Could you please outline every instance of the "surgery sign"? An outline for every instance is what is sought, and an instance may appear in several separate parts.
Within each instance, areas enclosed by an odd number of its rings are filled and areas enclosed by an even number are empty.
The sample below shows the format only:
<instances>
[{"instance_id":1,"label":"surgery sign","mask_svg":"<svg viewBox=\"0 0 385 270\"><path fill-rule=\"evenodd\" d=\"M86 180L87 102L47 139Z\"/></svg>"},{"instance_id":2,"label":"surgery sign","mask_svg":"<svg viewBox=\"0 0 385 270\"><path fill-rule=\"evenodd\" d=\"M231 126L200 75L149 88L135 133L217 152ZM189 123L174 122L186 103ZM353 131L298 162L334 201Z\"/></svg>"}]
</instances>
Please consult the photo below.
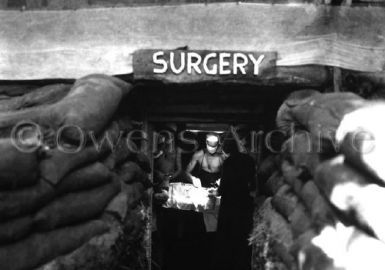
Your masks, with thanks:
<instances>
[{"instance_id":1,"label":"surgery sign","mask_svg":"<svg viewBox=\"0 0 385 270\"><path fill-rule=\"evenodd\" d=\"M257 52L235 51L217 51L195 50L160 50L139 50L134 53L133 58L133 70L135 79L152 80L159 80L177 83L185 83L207 81L264 81L275 76L275 64L277 56L275 52Z\"/></svg>"}]
</instances>

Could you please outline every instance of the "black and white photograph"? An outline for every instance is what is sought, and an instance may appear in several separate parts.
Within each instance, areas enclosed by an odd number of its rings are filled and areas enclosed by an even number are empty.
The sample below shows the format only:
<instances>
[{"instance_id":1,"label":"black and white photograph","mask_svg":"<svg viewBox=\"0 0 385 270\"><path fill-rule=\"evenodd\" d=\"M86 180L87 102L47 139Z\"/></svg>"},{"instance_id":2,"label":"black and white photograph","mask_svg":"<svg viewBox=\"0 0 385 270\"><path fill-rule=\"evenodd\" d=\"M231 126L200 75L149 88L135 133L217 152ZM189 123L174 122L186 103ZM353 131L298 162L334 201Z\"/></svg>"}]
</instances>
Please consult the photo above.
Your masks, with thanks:
<instances>
[{"instance_id":1,"label":"black and white photograph","mask_svg":"<svg viewBox=\"0 0 385 270\"><path fill-rule=\"evenodd\" d=\"M0 0L0 270L385 270L385 106L385 0L12 0Z\"/></svg>"}]
</instances>

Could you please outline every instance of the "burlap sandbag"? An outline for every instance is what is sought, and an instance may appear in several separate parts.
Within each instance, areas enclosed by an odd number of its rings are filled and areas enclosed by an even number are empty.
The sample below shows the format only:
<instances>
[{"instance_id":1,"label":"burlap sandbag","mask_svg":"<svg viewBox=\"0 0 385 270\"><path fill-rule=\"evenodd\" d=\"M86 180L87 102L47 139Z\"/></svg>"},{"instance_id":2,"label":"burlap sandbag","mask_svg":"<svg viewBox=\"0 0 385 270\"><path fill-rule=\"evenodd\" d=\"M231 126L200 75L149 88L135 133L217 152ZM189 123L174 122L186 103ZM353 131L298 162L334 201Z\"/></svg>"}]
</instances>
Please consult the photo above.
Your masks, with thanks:
<instances>
[{"instance_id":1,"label":"burlap sandbag","mask_svg":"<svg viewBox=\"0 0 385 270\"><path fill-rule=\"evenodd\" d=\"M312 219L314 224L319 227L323 226L326 224L334 224L338 218L334 210L324 196L320 195L318 195L315 199L312 205L310 210Z\"/></svg>"},{"instance_id":2,"label":"burlap sandbag","mask_svg":"<svg viewBox=\"0 0 385 270\"><path fill-rule=\"evenodd\" d=\"M61 150L57 149L50 150L45 153L45 158L41 161L40 166L40 171L43 178L47 180L54 185L58 184L63 178L67 174L75 169L87 164L94 162L100 159L105 156L108 151L108 147L103 147L100 149L95 148L97 147L91 145L82 149L78 152L74 153L68 153Z\"/></svg>"},{"instance_id":3,"label":"burlap sandbag","mask_svg":"<svg viewBox=\"0 0 385 270\"><path fill-rule=\"evenodd\" d=\"M258 175L258 181L261 182L263 183L261 184L265 184L269 178L274 172L279 170L280 168L279 156L277 155L269 155L268 157L264 159L258 167L257 173Z\"/></svg>"},{"instance_id":4,"label":"burlap sandbag","mask_svg":"<svg viewBox=\"0 0 385 270\"><path fill-rule=\"evenodd\" d=\"M317 166L320 162L319 152L316 146L316 137L310 133L303 130L299 130L288 139L287 139L283 145L283 154L282 152L283 159L288 160L296 168L301 170L298 177L302 179L309 179L313 175L315 171Z\"/></svg>"},{"instance_id":5,"label":"burlap sandbag","mask_svg":"<svg viewBox=\"0 0 385 270\"><path fill-rule=\"evenodd\" d=\"M126 183L131 183L137 181L141 181L147 176L138 164L132 161L126 161L121 167L119 171L118 176L120 180Z\"/></svg>"},{"instance_id":6,"label":"burlap sandbag","mask_svg":"<svg viewBox=\"0 0 385 270\"><path fill-rule=\"evenodd\" d=\"M257 245L264 245L266 240L266 236L270 237L275 240L283 244L288 248L293 244L293 240L290 226L285 218L274 209L271 203L271 199L269 196L263 203L260 207L258 207L254 214L254 227L249 240L252 244Z\"/></svg>"},{"instance_id":7,"label":"burlap sandbag","mask_svg":"<svg viewBox=\"0 0 385 270\"><path fill-rule=\"evenodd\" d=\"M7 221L1 222L0 225L0 245L3 245L20 239L27 235L31 230L32 229L33 221L32 217L28 215L23 217L14 219Z\"/></svg>"},{"instance_id":8,"label":"burlap sandbag","mask_svg":"<svg viewBox=\"0 0 385 270\"><path fill-rule=\"evenodd\" d=\"M375 184L371 184L370 177L362 174L357 170L350 166L344 163L342 156L326 162L322 163L316 173L315 182L320 190L328 197L330 202L337 208L344 213L346 217L351 219L351 221L364 227L369 227L377 236L380 240L385 241L385 217L381 214L383 210L383 205L385 205L385 188Z\"/></svg>"},{"instance_id":9,"label":"burlap sandbag","mask_svg":"<svg viewBox=\"0 0 385 270\"><path fill-rule=\"evenodd\" d=\"M104 128L115 112L123 96L129 92L133 86L117 78L99 74L92 74L77 80L67 95L59 101L53 104L41 107L32 108L21 111L0 113L0 128L12 126L21 121L25 120L29 120L55 131L62 127L74 126L78 128L65 128L62 133L63 138L79 141L79 128L85 132L93 132L97 134Z\"/></svg>"},{"instance_id":10,"label":"burlap sandbag","mask_svg":"<svg viewBox=\"0 0 385 270\"><path fill-rule=\"evenodd\" d=\"M17 217L22 215L31 213L51 200L55 197L55 192L52 186L44 180L40 179L38 183L34 186L15 191L0 191L0 220L5 220L10 218Z\"/></svg>"},{"instance_id":11,"label":"burlap sandbag","mask_svg":"<svg viewBox=\"0 0 385 270\"><path fill-rule=\"evenodd\" d=\"M128 204L129 208L132 208L136 207L142 197L143 196L146 189L143 183L137 182L125 186L125 191L127 192L128 196Z\"/></svg>"},{"instance_id":12,"label":"burlap sandbag","mask_svg":"<svg viewBox=\"0 0 385 270\"><path fill-rule=\"evenodd\" d=\"M38 165L37 156L36 152L29 153L23 152L16 148L12 143L11 139L0 139L0 190L7 189L14 189L28 186L32 185L37 182L38 174Z\"/></svg>"},{"instance_id":13,"label":"burlap sandbag","mask_svg":"<svg viewBox=\"0 0 385 270\"><path fill-rule=\"evenodd\" d=\"M135 157L136 152L138 151L137 147L131 140L127 140L127 139L128 138L125 137L121 138L115 149L111 152L103 162L103 164L111 170L115 169L116 168L122 163L128 159L134 159Z\"/></svg>"},{"instance_id":14,"label":"burlap sandbag","mask_svg":"<svg viewBox=\"0 0 385 270\"><path fill-rule=\"evenodd\" d=\"M284 114L289 116L287 118L298 128L307 130L316 138L315 143L318 150L324 154L331 155L338 151L336 144L335 137L336 131L341 121L345 115L359 108L366 106L367 102L362 98L352 93L326 93L324 94L313 94L305 98L299 103L286 110Z\"/></svg>"},{"instance_id":15,"label":"burlap sandbag","mask_svg":"<svg viewBox=\"0 0 385 270\"><path fill-rule=\"evenodd\" d=\"M289 222L291 226L294 238L295 238L310 229L312 225L312 220L311 220L309 212L307 212L304 206L300 203L298 203L293 211L288 218Z\"/></svg>"},{"instance_id":16,"label":"burlap sandbag","mask_svg":"<svg viewBox=\"0 0 385 270\"><path fill-rule=\"evenodd\" d=\"M290 253L290 249L287 247L282 243L274 239L270 239L270 245L274 255L272 256L278 256L278 257L283 263L287 268L285 269L292 270L297 269L295 257ZM274 264L276 267L276 262ZM279 269L283 269L278 267L277 267Z\"/></svg>"},{"instance_id":17,"label":"burlap sandbag","mask_svg":"<svg viewBox=\"0 0 385 270\"><path fill-rule=\"evenodd\" d=\"M123 221L126 219L128 212L132 209L136 207L143 197L145 193L145 189L142 183L124 184L123 182L121 185L121 192L113 198L105 209L105 213L111 214L111 215L115 216L118 220Z\"/></svg>"},{"instance_id":18,"label":"burlap sandbag","mask_svg":"<svg viewBox=\"0 0 385 270\"><path fill-rule=\"evenodd\" d=\"M136 156L135 160L140 167L141 167L144 172L149 173L151 172L151 163L149 158L145 153L141 152L140 152L136 154Z\"/></svg>"},{"instance_id":19,"label":"burlap sandbag","mask_svg":"<svg viewBox=\"0 0 385 270\"><path fill-rule=\"evenodd\" d=\"M294 182L300 177L302 173L302 169L300 168L295 167L294 164L291 163L287 160L283 160L281 164L281 171L285 182L288 184L293 187L294 186Z\"/></svg>"},{"instance_id":20,"label":"burlap sandbag","mask_svg":"<svg viewBox=\"0 0 385 270\"><path fill-rule=\"evenodd\" d=\"M73 193L60 197L43 208L38 211L34 217L35 228L38 230L51 230L58 227L74 224L91 219L100 215L111 200L120 190L120 183L116 181L112 181L111 183L93 189L88 191Z\"/></svg>"},{"instance_id":21,"label":"burlap sandbag","mask_svg":"<svg viewBox=\"0 0 385 270\"><path fill-rule=\"evenodd\" d=\"M6 85L2 84L1 86L0 84L0 95L5 99L12 97L21 96L32 91L34 91L37 87L36 85L30 84L12 84Z\"/></svg>"},{"instance_id":22,"label":"burlap sandbag","mask_svg":"<svg viewBox=\"0 0 385 270\"><path fill-rule=\"evenodd\" d=\"M313 203L317 196L321 195L320 194L319 190L315 184L314 181L310 180L304 184L300 193L299 192L299 196L302 200L307 208L310 209L313 204Z\"/></svg>"},{"instance_id":23,"label":"burlap sandbag","mask_svg":"<svg viewBox=\"0 0 385 270\"><path fill-rule=\"evenodd\" d=\"M294 193L298 195L301 191L305 182L300 179L296 178L294 181L292 188Z\"/></svg>"},{"instance_id":24,"label":"burlap sandbag","mask_svg":"<svg viewBox=\"0 0 385 270\"><path fill-rule=\"evenodd\" d=\"M300 127L300 123L297 122L293 115L291 110L296 107L306 104L313 96L322 95L318 91L309 89L301 90L293 92L289 95L283 103L278 110L276 118L276 124L279 129L283 131L288 135L293 135L290 133Z\"/></svg>"},{"instance_id":25,"label":"burlap sandbag","mask_svg":"<svg viewBox=\"0 0 385 270\"><path fill-rule=\"evenodd\" d=\"M54 103L58 101L64 97L69 91L72 85L69 84L52 84L54 85L49 85L38 88L30 92L20 96L9 99L4 100L0 100L0 111L10 111L24 109L30 107L42 105L46 105Z\"/></svg>"},{"instance_id":26,"label":"burlap sandbag","mask_svg":"<svg viewBox=\"0 0 385 270\"><path fill-rule=\"evenodd\" d=\"M277 194L272 198L271 203L275 210L288 220L289 217L294 211L298 203L298 197L292 192L290 190L285 190L283 193L277 192ZM285 188L284 186L280 189Z\"/></svg>"},{"instance_id":27,"label":"burlap sandbag","mask_svg":"<svg viewBox=\"0 0 385 270\"><path fill-rule=\"evenodd\" d=\"M335 133L341 121L345 115L361 107L364 107L367 103L364 99L355 94L346 92L344 93L328 93L313 96L308 102L292 109L292 113L297 121L311 133L316 136L319 136L328 140L335 138Z\"/></svg>"},{"instance_id":28,"label":"burlap sandbag","mask_svg":"<svg viewBox=\"0 0 385 270\"><path fill-rule=\"evenodd\" d=\"M280 187L284 185L285 183L282 175L280 175L278 171L276 171L270 176L266 183L264 187L265 192L274 195L280 188Z\"/></svg>"},{"instance_id":29,"label":"burlap sandbag","mask_svg":"<svg viewBox=\"0 0 385 270\"><path fill-rule=\"evenodd\" d=\"M111 171L100 162L95 162L95 163L88 165L85 167L76 170L70 173L62 179L55 189L58 194L60 194L89 189L99 186L106 183L111 180L112 176Z\"/></svg>"},{"instance_id":30,"label":"burlap sandbag","mask_svg":"<svg viewBox=\"0 0 385 270\"><path fill-rule=\"evenodd\" d=\"M304 202L305 207L311 212L311 216L313 221L317 226L321 226L325 224L332 224L335 220L334 211L326 200L321 194L319 190L313 181L308 181L303 187L299 195L300 199Z\"/></svg>"},{"instance_id":31,"label":"burlap sandbag","mask_svg":"<svg viewBox=\"0 0 385 270\"><path fill-rule=\"evenodd\" d=\"M82 245L93 237L105 233L108 229L108 225L102 221L98 220L94 220L80 225L62 228L60 229L48 232L35 234L25 239L14 244L2 246L0 248L0 269L5 270L29 270L48 262L57 257L69 253Z\"/></svg>"}]
</instances>

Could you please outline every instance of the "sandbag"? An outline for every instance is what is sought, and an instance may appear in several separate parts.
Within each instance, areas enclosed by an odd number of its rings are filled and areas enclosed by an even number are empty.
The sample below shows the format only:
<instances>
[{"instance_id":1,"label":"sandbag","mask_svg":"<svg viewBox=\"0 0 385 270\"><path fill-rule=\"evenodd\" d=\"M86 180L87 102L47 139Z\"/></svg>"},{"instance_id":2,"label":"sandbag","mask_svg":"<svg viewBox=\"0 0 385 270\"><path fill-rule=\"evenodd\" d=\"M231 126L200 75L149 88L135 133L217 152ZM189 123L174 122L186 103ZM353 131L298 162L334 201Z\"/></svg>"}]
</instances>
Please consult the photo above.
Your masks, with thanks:
<instances>
[{"instance_id":1,"label":"sandbag","mask_svg":"<svg viewBox=\"0 0 385 270\"><path fill-rule=\"evenodd\" d=\"M88 191L73 193L60 197L43 208L38 211L34 217L35 229L44 231L68 225L79 223L96 217L102 213L104 209L115 195L120 192L120 183L114 180L113 182L93 189Z\"/></svg>"},{"instance_id":2,"label":"sandbag","mask_svg":"<svg viewBox=\"0 0 385 270\"><path fill-rule=\"evenodd\" d=\"M283 160L281 164L281 170L283 177L284 181L290 185L290 186L294 186L294 182L300 177L302 173L302 169L300 168L295 167L294 165L289 163L289 161L285 160Z\"/></svg>"},{"instance_id":3,"label":"sandbag","mask_svg":"<svg viewBox=\"0 0 385 270\"><path fill-rule=\"evenodd\" d=\"M385 129L381 123L380 116L384 115L385 111L385 102L378 102L376 103L368 103L371 104L346 115L338 128L336 138L338 142L342 143L341 150L345 155L347 160L357 166L378 178L385 184L385 169L381 161L385 152Z\"/></svg>"},{"instance_id":4,"label":"sandbag","mask_svg":"<svg viewBox=\"0 0 385 270\"><path fill-rule=\"evenodd\" d=\"M116 121L112 121L108 126L103 132L101 132L99 136L95 136L94 134L90 134L93 145L97 148L106 147L112 152L113 152L119 143L119 142L124 140L123 134L124 132L120 130L118 123Z\"/></svg>"},{"instance_id":5,"label":"sandbag","mask_svg":"<svg viewBox=\"0 0 385 270\"><path fill-rule=\"evenodd\" d=\"M341 121L345 115L361 107L364 107L367 103L364 99L353 93L344 92L346 93L328 93L313 96L309 101L302 105L293 108L292 113L296 120L311 133L316 136L330 140L335 138L335 133Z\"/></svg>"},{"instance_id":6,"label":"sandbag","mask_svg":"<svg viewBox=\"0 0 385 270\"><path fill-rule=\"evenodd\" d=\"M0 84L0 95L4 97L14 97L23 95L32 91L37 88L37 86L32 84L12 84L6 85L2 84L1 86Z\"/></svg>"},{"instance_id":7,"label":"sandbag","mask_svg":"<svg viewBox=\"0 0 385 270\"><path fill-rule=\"evenodd\" d=\"M301 191L303 187L304 183L305 182L300 179L296 178L294 181L292 188L294 193L297 194L299 194Z\"/></svg>"},{"instance_id":8,"label":"sandbag","mask_svg":"<svg viewBox=\"0 0 385 270\"><path fill-rule=\"evenodd\" d=\"M57 131L61 127L68 127L70 126L78 128L65 128L62 133L63 138L78 141L80 137L78 127L86 133L93 132L97 135L105 126L115 112L123 96L129 92L132 87L131 85L117 78L99 74L89 75L77 80L67 95L59 101L50 105L26 109L21 111L0 113L0 128L12 126L21 121L27 120L32 121L49 129Z\"/></svg>"},{"instance_id":9,"label":"sandbag","mask_svg":"<svg viewBox=\"0 0 385 270\"><path fill-rule=\"evenodd\" d=\"M301 90L293 92L289 95L283 103L278 110L276 118L276 124L279 129L283 131L288 135L292 135L292 131L295 131L299 126L299 124L294 117L291 112L292 108L306 104L313 96L322 95L318 91L309 89Z\"/></svg>"},{"instance_id":10,"label":"sandbag","mask_svg":"<svg viewBox=\"0 0 385 270\"><path fill-rule=\"evenodd\" d=\"M288 220L289 217L294 211L298 203L298 197L293 193L289 191L286 191L285 194L279 195L278 194L272 197L271 203L275 210Z\"/></svg>"},{"instance_id":11,"label":"sandbag","mask_svg":"<svg viewBox=\"0 0 385 270\"><path fill-rule=\"evenodd\" d=\"M31 231L33 223L33 219L29 216L25 216L25 217L18 218L0 223L0 245L3 245L8 243L13 242L22 238L25 236Z\"/></svg>"},{"instance_id":12,"label":"sandbag","mask_svg":"<svg viewBox=\"0 0 385 270\"><path fill-rule=\"evenodd\" d=\"M126 183L130 183L136 181L142 181L146 176L146 175L138 164L132 161L126 161L121 167L119 171L118 177L120 181L122 181Z\"/></svg>"},{"instance_id":13,"label":"sandbag","mask_svg":"<svg viewBox=\"0 0 385 270\"><path fill-rule=\"evenodd\" d=\"M275 196L284 196L288 193L291 193L291 187L287 184L284 183L280 188L276 191Z\"/></svg>"},{"instance_id":14,"label":"sandbag","mask_svg":"<svg viewBox=\"0 0 385 270\"><path fill-rule=\"evenodd\" d=\"M319 165L314 178L314 182L319 189L326 197L330 198L332 194L336 187L341 186L341 187L345 186L358 187L356 188L362 187L370 183L370 178L363 175L358 171L349 165L345 163L345 157L341 155L324 162Z\"/></svg>"},{"instance_id":15,"label":"sandbag","mask_svg":"<svg viewBox=\"0 0 385 270\"><path fill-rule=\"evenodd\" d=\"M370 184L370 179L368 182L368 177L348 165L343 163L343 158L339 157L327 162L322 163L317 171L315 181L320 190L328 197L330 202L354 222L364 227L369 227L377 236L380 240L385 241L385 216L381 214L383 210L382 207L385 203L385 188L374 184Z\"/></svg>"},{"instance_id":16,"label":"sandbag","mask_svg":"<svg viewBox=\"0 0 385 270\"><path fill-rule=\"evenodd\" d=\"M128 212L136 207L142 198L145 193L145 189L143 184L139 183L127 184L121 183L121 192L113 198L105 209L105 213L111 214L120 221L124 222L127 216Z\"/></svg>"},{"instance_id":17,"label":"sandbag","mask_svg":"<svg viewBox=\"0 0 385 270\"><path fill-rule=\"evenodd\" d=\"M271 194L275 194L280 188L281 186L285 184L282 174L281 176L277 170L276 172L271 175L267 181L265 185L265 189Z\"/></svg>"},{"instance_id":18,"label":"sandbag","mask_svg":"<svg viewBox=\"0 0 385 270\"><path fill-rule=\"evenodd\" d=\"M313 181L308 181L303 187L299 195L299 196L304 203L305 207L310 211L313 222L318 226L321 226L325 224L334 224L335 218L334 211L326 200L321 194L319 190Z\"/></svg>"},{"instance_id":19,"label":"sandbag","mask_svg":"<svg viewBox=\"0 0 385 270\"><path fill-rule=\"evenodd\" d=\"M0 139L0 190L9 189L14 189L29 186L35 184L38 178L38 168L37 153L35 152L29 153L18 150L12 143L11 139Z\"/></svg>"},{"instance_id":20,"label":"sandbag","mask_svg":"<svg viewBox=\"0 0 385 270\"><path fill-rule=\"evenodd\" d=\"M26 214L32 213L40 207L48 202L54 198L55 192L52 186L44 180L40 179L38 183L34 186L15 191L0 191L0 220L5 220L11 218L20 216Z\"/></svg>"},{"instance_id":21,"label":"sandbag","mask_svg":"<svg viewBox=\"0 0 385 270\"><path fill-rule=\"evenodd\" d=\"M270 155L262 161L258 168L257 175L258 173L258 181L261 181L262 183L266 183L266 182L269 178L274 172L279 170L280 166L279 165L279 156L277 155Z\"/></svg>"},{"instance_id":22,"label":"sandbag","mask_svg":"<svg viewBox=\"0 0 385 270\"><path fill-rule=\"evenodd\" d=\"M327 155L332 155L338 152L338 147L336 144L335 137L336 131L341 121L345 115L359 108L366 106L367 102L362 98L352 93L335 93L315 94L307 95L301 102L285 111L287 115L288 121L292 121L297 128L304 129L310 132L317 139L313 141L320 153Z\"/></svg>"},{"instance_id":23,"label":"sandbag","mask_svg":"<svg viewBox=\"0 0 385 270\"><path fill-rule=\"evenodd\" d=\"M146 153L140 152L136 154L136 158L135 160L144 172L149 173L151 173L151 163L149 157L145 154Z\"/></svg>"},{"instance_id":24,"label":"sandbag","mask_svg":"<svg viewBox=\"0 0 385 270\"><path fill-rule=\"evenodd\" d=\"M127 185L125 185L124 190L128 195L128 207L130 208L134 208L138 205L137 204L143 196L145 191L145 187L142 183L138 182Z\"/></svg>"},{"instance_id":25,"label":"sandbag","mask_svg":"<svg viewBox=\"0 0 385 270\"><path fill-rule=\"evenodd\" d=\"M313 181L307 181L303 186L300 193L298 194L300 198L301 198L305 205L310 210L313 204L313 203L317 196L320 196L320 193L317 187Z\"/></svg>"},{"instance_id":26,"label":"sandbag","mask_svg":"<svg viewBox=\"0 0 385 270\"><path fill-rule=\"evenodd\" d=\"M25 239L14 244L2 246L0 248L0 269L5 270L29 270L48 262L57 257L68 253L78 248L95 236L105 233L108 229L108 225L100 220L95 220L80 225L63 228L49 232L35 234Z\"/></svg>"},{"instance_id":27,"label":"sandbag","mask_svg":"<svg viewBox=\"0 0 385 270\"><path fill-rule=\"evenodd\" d=\"M288 218L288 220L291 226L294 238L295 238L310 229L312 225L312 221L309 214L301 203L298 203L293 211Z\"/></svg>"},{"instance_id":28,"label":"sandbag","mask_svg":"<svg viewBox=\"0 0 385 270\"><path fill-rule=\"evenodd\" d=\"M313 202L313 203L310 210L312 219L314 224L319 227L324 225L327 224L333 224L337 221L337 217L334 210L322 195L318 195Z\"/></svg>"},{"instance_id":29,"label":"sandbag","mask_svg":"<svg viewBox=\"0 0 385 270\"><path fill-rule=\"evenodd\" d=\"M55 189L58 194L68 193L76 191L79 191L87 189L91 189L106 183L111 180L112 174L109 169L99 162L96 162L92 164L74 171L70 173L62 179Z\"/></svg>"},{"instance_id":30,"label":"sandbag","mask_svg":"<svg viewBox=\"0 0 385 270\"><path fill-rule=\"evenodd\" d=\"M129 196L127 192L125 192L123 188L122 188L121 192L116 195L109 203L105 209L104 213L110 214L115 217L115 218L121 222L123 222L128 213L128 204Z\"/></svg>"},{"instance_id":31,"label":"sandbag","mask_svg":"<svg viewBox=\"0 0 385 270\"><path fill-rule=\"evenodd\" d=\"M319 154L316 148L315 137L311 133L301 130L303 131L298 131L289 138L283 145L283 152L282 154L286 160L293 164L294 167L301 170L299 177L306 180L311 177L314 173L317 166L320 162Z\"/></svg>"},{"instance_id":32,"label":"sandbag","mask_svg":"<svg viewBox=\"0 0 385 270\"><path fill-rule=\"evenodd\" d=\"M293 239L291 231L290 226L287 221L282 215L275 211L271 203L271 198L267 198L263 203L258 209L254 218L255 222L255 225L252 233L250 239L251 242L256 241L254 244L260 244L264 239L268 233L274 240L283 244L287 249L293 244Z\"/></svg>"},{"instance_id":33,"label":"sandbag","mask_svg":"<svg viewBox=\"0 0 385 270\"><path fill-rule=\"evenodd\" d=\"M90 146L82 149L78 152L74 153L68 153L63 151L59 149L48 150L45 154L45 158L40 162L40 168L41 176L48 181L54 185L57 185L63 178L67 174L75 169L87 164L94 162L102 158L108 151L108 147L102 147L99 151L95 146Z\"/></svg>"},{"instance_id":34,"label":"sandbag","mask_svg":"<svg viewBox=\"0 0 385 270\"><path fill-rule=\"evenodd\" d=\"M129 140L125 137L121 138L115 149L111 152L103 162L104 165L111 170L116 169L120 164L128 159L134 159L135 155L138 150L136 145L130 140Z\"/></svg>"},{"instance_id":35,"label":"sandbag","mask_svg":"<svg viewBox=\"0 0 385 270\"><path fill-rule=\"evenodd\" d=\"M277 241L274 239L273 238L270 242L271 248L275 257L276 255L283 263L287 268L285 269L296 269L296 261L292 254L290 252L289 248L288 248L283 244L281 242ZM276 264L276 263L277 262L273 263Z\"/></svg>"},{"instance_id":36,"label":"sandbag","mask_svg":"<svg viewBox=\"0 0 385 270\"><path fill-rule=\"evenodd\" d=\"M54 85L49 85L38 88L32 91L20 96L5 100L0 100L0 111L10 111L23 109L35 106L51 104L56 102L63 98L69 91L72 85L68 84L52 84Z\"/></svg>"}]
</instances>

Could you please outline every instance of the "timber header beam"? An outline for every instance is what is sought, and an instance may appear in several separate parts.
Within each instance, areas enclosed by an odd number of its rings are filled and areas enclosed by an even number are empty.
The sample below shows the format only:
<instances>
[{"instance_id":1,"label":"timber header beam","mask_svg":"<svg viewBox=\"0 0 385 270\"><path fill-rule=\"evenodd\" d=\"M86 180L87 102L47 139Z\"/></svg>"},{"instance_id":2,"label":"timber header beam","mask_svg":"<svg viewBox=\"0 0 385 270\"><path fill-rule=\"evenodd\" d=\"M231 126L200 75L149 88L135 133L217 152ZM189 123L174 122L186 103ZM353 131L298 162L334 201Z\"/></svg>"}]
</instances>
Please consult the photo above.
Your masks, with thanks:
<instances>
[{"instance_id":1,"label":"timber header beam","mask_svg":"<svg viewBox=\"0 0 385 270\"><path fill-rule=\"evenodd\" d=\"M199 50L272 51L278 52L277 66L325 65L365 72L383 72L385 65L385 10L380 7L343 7L317 6L308 4L294 5L245 4L224 3L207 5L201 4L169 6L133 7L48 11L20 11L6 10L0 11L0 80L20 80L62 78L75 78L92 73L103 73L112 75L132 73L132 55L135 50L156 48L171 49L186 46L190 49Z\"/></svg>"}]
</instances>

